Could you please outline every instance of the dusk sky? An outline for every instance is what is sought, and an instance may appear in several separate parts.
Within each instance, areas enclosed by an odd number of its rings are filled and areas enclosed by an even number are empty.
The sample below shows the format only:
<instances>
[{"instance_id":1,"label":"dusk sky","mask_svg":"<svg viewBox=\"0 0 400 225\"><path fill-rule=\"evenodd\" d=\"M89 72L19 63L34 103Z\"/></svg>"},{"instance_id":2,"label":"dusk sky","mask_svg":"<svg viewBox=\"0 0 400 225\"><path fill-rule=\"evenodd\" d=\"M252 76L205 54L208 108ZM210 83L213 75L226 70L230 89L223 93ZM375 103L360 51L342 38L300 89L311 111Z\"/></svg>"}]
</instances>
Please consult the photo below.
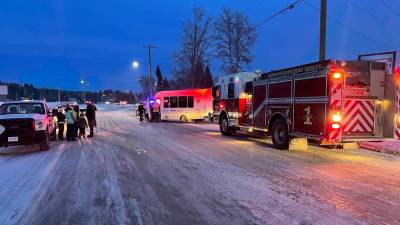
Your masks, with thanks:
<instances>
[{"instance_id":1,"label":"dusk sky","mask_svg":"<svg viewBox=\"0 0 400 225\"><path fill-rule=\"evenodd\" d=\"M147 73L147 52L141 45L152 44L158 47L153 51L153 67L159 65L164 75L171 76L171 54L180 47L179 38L183 22L191 17L191 10L194 5L203 7L211 16L216 16L225 5L248 13L251 23L256 24L294 1L282 0L187 0L183 1L125 0L109 1L99 0L2 0L0 11L0 81L31 83L39 87L49 87L78 90L80 73L88 74L89 90L95 90L108 88L139 91L138 76ZM396 12L387 7L379 0L328 0L328 23L327 58L355 59L358 54L375 52L400 50L400 0L385 0ZM318 56L319 24L319 12L301 2L296 8L281 15L259 27L257 31L258 38L253 50L254 60L247 70L251 71L258 69L265 71L316 61ZM217 63L212 63L212 71L215 76L221 74ZM138 60L142 66L137 70L131 69L132 60ZM320 0L307 0L318 8Z\"/></svg>"}]
</instances>

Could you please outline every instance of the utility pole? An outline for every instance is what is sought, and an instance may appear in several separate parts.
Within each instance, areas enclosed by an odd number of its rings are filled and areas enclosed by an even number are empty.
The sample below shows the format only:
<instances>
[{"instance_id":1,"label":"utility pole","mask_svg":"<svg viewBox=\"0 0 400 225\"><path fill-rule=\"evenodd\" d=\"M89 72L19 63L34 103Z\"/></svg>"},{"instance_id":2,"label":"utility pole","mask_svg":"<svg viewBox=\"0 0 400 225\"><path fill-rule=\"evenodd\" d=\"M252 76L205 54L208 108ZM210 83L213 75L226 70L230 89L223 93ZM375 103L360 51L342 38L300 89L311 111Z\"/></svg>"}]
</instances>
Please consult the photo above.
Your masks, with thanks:
<instances>
[{"instance_id":1,"label":"utility pole","mask_svg":"<svg viewBox=\"0 0 400 225\"><path fill-rule=\"evenodd\" d=\"M156 48L155 46L149 45L144 45L143 47L148 49L149 71L149 99L152 95L152 71L151 54L151 49Z\"/></svg>"},{"instance_id":2,"label":"utility pole","mask_svg":"<svg viewBox=\"0 0 400 225\"><path fill-rule=\"evenodd\" d=\"M58 86L58 101L60 104L61 100L60 102L61 97L61 93L60 86Z\"/></svg>"},{"instance_id":3,"label":"utility pole","mask_svg":"<svg viewBox=\"0 0 400 225\"><path fill-rule=\"evenodd\" d=\"M320 42L319 55L319 59L320 61L324 61L325 60L326 50L326 26L327 8L327 0L321 0L320 20Z\"/></svg>"}]
</instances>

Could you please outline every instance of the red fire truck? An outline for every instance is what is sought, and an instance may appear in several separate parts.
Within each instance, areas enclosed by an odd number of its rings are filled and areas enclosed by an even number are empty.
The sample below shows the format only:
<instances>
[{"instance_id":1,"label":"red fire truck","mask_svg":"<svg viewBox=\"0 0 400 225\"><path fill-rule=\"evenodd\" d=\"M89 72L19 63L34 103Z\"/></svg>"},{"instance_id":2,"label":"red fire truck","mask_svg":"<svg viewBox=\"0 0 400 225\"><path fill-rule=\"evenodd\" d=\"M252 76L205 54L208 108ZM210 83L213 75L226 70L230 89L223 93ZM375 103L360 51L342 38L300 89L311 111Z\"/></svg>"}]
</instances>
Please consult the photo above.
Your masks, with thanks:
<instances>
[{"instance_id":1,"label":"red fire truck","mask_svg":"<svg viewBox=\"0 0 400 225\"><path fill-rule=\"evenodd\" d=\"M370 140L379 140L383 138L385 118L384 100L385 92L385 64L371 61L348 61L328 60L260 74L240 73L221 77L213 88L214 101L213 106L214 121L219 122L222 135L230 135L241 129L248 132L260 131L271 135L274 147L281 149L288 148L290 137L305 137L320 141L321 145L339 145L345 142L365 139Z\"/></svg>"}]
</instances>

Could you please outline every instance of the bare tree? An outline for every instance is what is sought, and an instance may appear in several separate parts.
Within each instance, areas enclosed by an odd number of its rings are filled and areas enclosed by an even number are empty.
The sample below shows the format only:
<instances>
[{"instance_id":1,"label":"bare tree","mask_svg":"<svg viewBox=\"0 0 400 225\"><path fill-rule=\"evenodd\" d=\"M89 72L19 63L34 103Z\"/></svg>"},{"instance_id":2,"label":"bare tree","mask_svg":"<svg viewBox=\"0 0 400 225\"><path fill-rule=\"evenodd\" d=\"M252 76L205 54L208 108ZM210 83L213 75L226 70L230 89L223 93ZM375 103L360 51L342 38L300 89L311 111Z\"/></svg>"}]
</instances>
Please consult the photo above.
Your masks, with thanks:
<instances>
[{"instance_id":1,"label":"bare tree","mask_svg":"<svg viewBox=\"0 0 400 225\"><path fill-rule=\"evenodd\" d=\"M247 15L239 11L233 11L229 8L224 8L222 12L218 17L214 24L214 31L213 40L215 41L217 57L219 57L222 62L221 68L225 73L230 74L240 72L244 67L249 65L252 60L251 49L255 42L256 38L255 30L249 22Z\"/></svg>"},{"instance_id":2,"label":"bare tree","mask_svg":"<svg viewBox=\"0 0 400 225\"><path fill-rule=\"evenodd\" d=\"M207 65L208 63L207 53L209 52L210 47L212 20L210 17L205 14L203 9L199 7L193 7L193 18L184 23L181 39L181 49L173 55L173 60L175 65L173 72L177 85L182 88L191 87L196 87L196 76L200 76L200 74L196 74L196 66L200 64L203 65Z\"/></svg>"}]
</instances>

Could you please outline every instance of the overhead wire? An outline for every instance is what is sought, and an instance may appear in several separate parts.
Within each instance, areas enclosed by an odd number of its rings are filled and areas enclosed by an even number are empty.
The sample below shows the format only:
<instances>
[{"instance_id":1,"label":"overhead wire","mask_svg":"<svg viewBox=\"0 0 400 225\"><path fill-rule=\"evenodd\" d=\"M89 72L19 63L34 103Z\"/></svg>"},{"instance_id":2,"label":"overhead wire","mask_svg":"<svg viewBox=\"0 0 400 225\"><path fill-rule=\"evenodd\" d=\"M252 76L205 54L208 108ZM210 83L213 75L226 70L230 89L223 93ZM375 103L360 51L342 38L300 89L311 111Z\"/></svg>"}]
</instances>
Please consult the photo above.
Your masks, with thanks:
<instances>
[{"instance_id":1,"label":"overhead wire","mask_svg":"<svg viewBox=\"0 0 400 225\"><path fill-rule=\"evenodd\" d=\"M380 17L379 17L371 11L363 7L358 4L355 3L351 0L347 0L352 6L362 11L366 14L372 17L377 20L382 21L384 20Z\"/></svg>"},{"instance_id":2,"label":"overhead wire","mask_svg":"<svg viewBox=\"0 0 400 225\"><path fill-rule=\"evenodd\" d=\"M269 17L256 24L252 29L253 30L257 29L258 27L266 23L276 17L286 12L287 11L294 9L299 3L303 1L304 0L297 0L280 10L275 13Z\"/></svg>"},{"instance_id":3,"label":"overhead wire","mask_svg":"<svg viewBox=\"0 0 400 225\"><path fill-rule=\"evenodd\" d=\"M333 17L328 14L327 13L327 18L339 25L360 36L369 41L379 45L386 45L387 47L391 47L393 46L389 44L375 39L355 29L348 25ZM320 9L312 4L306 0L302 0L305 4L314 10L320 13Z\"/></svg>"},{"instance_id":4,"label":"overhead wire","mask_svg":"<svg viewBox=\"0 0 400 225\"><path fill-rule=\"evenodd\" d=\"M379 0L385 7L389 9L389 11L391 11L394 15L399 16L400 16L400 12L397 11L385 1L383 0Z\"/></svg>"}]
</instances>

